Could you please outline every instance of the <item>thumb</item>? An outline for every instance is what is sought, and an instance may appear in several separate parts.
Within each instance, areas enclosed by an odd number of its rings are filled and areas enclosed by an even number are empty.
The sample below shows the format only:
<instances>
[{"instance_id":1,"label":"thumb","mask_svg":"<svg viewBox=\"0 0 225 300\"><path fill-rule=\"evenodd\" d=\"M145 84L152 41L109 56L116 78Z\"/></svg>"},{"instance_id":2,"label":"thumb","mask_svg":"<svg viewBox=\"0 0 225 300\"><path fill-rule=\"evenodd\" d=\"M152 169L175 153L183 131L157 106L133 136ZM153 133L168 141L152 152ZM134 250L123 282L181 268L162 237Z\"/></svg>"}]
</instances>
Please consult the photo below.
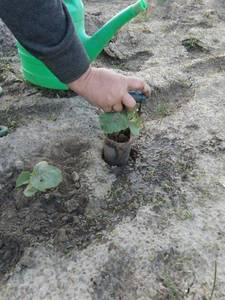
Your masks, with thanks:
<instances>
[{"instance_id":1,"label":"thumb","mask_svg":"<svg viewBox=\"0 0 225 300\"><path fill-rule=\"evenodd\" d=\"M144 80L133 77L129 77L128 80L127 85L129 90L137 90L141 91L147 96L149 96L150 92L150 87L146 84Z\"/></svg>"}]
</instances>

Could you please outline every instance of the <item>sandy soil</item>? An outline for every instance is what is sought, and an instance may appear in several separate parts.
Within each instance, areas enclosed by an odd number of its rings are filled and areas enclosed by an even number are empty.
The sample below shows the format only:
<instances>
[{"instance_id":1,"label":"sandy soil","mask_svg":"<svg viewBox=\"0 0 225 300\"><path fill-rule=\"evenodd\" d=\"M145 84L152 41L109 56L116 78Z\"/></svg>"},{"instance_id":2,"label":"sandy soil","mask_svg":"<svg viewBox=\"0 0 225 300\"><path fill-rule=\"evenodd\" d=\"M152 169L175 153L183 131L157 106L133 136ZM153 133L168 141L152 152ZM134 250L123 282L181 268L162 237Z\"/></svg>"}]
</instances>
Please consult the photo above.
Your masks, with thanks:
<instances>
[{"instance_id":1,"label":"sandy soil","mask_svg":"<svg viewBox=\"0 0 225 300\"><path fill-rule=\"evenodd\" d=\"M152 15L142 15L121 30L95 64L110 67L126 74L134 74L144 77L152 87L152 96L144 110L143 117L145 126L140 137L134 143L134 150L128 166L123 168L112 168L106 165L101 156L103 139L98 120L99 111L71 93L42 90L23 81L13 38L0 22L0 83L4 92L0 99L0 124L10 127L10 134L0 140L0 300L51 300L104 300L225 299L225 90L225 0L171 0L156 8ZM15 181L21 170L30 168L40 160L47 160L62 169L65 181L58 189L47 194L40 194L31 199L26 199L21 190L15 190ZM93 32L111 16L131 1L90 1L86 1L88 31Z\"/></svg>"}]
</instances>

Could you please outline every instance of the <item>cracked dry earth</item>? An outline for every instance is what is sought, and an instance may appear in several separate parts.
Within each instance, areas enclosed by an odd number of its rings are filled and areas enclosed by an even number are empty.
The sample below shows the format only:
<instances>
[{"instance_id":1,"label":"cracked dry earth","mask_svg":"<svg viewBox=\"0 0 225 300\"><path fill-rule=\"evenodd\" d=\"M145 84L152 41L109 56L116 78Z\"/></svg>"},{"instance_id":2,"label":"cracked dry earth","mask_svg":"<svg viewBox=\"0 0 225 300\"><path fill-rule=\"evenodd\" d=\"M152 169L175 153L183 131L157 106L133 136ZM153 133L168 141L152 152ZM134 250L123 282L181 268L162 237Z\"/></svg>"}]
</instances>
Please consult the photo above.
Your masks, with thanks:
<instances>
[{"instance_id":1,"label":"cracked dry earth","mask_svg":"<svg viewBox=\"0 0 225 300\"><path fill-rule=\"evenodd\" d=\"M143 111L144 128L140 137L135 141L133 153L128 165L123 168L111 168L102 161L101 152L104 137L99 127L98 110L88 105L83 99L68 92L47 91L31 86L23 81L13 39L10 33L0 23L0 83L4 92L0 99L0 124L10 127L10 135L0 139L0 300L23 300L117 300L212 299L225 300L225 47L225 0L171 0L156 8L152 16L142 15L121 30L95 64L110 67L126 74L131 73L145 78L152 88L152 96ZM15 190L15 180L21 170L31 168L34 164L44 159L61 168L64 176L64 182L58 189L47 194L40 194L29 200L25 199L21 190ZM92 32L120 9L133 1L109 1L92 0L86 1L88 30Z\"/></svg>"}]
</instances>

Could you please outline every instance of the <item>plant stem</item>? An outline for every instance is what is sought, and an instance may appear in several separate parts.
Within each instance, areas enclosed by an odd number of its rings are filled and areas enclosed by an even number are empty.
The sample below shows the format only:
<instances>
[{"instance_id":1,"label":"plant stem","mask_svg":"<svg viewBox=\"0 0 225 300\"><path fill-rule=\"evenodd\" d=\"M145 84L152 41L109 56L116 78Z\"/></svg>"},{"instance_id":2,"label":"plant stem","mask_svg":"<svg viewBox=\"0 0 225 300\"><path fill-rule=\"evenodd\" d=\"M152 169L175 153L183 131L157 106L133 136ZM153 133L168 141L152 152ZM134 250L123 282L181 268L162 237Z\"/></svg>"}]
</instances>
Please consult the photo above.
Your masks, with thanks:
<instances>
[{"instance_id":1,"label":"plant stem","mask_svg":"<svg viewBox=\"0 0 225 300\"><path fill-rule=\"evenodd\" d=\"M210 299L211 300L213 299L214 292L216 287L217 273L217 261L215 261L214 277L214 280L211 294Z\"/></svg>"}]
</instances>

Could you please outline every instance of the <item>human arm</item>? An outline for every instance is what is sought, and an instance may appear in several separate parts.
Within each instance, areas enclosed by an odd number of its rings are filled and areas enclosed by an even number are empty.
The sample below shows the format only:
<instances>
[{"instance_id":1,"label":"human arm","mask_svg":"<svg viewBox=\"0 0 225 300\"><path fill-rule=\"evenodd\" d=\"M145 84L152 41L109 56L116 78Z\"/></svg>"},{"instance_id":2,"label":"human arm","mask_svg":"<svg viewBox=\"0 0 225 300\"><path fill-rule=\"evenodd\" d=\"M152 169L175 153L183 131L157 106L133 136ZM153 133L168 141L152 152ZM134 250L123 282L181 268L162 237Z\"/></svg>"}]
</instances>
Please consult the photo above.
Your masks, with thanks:
<instances>
[{"instance_id":1,"label":"human arm","mask_svg":"<svg viewBox=\"0 0 225 300\"><path fill-rule=\"evenodd\" d=\"M150 90L143 80L123 76L107 69L97 69L90 66L85 50L79 40L74 29L69 13L61 0L0 0L0 16L13 33L19 42L32 54L44 62L49 68L60 80L68 85L70 89L76 92L85 98L90 102L106 111L119 111L123 109L123 105L131 108L135 106L135 101L128 93L129 90L139 89L147 95Z\"/></svg>"},{"instance_id":2,"label":"human arm","mask_svg":"<svg viewBox=\"0 0 225 300\"><path fill-rule=\"evenodd\" d=\"M0 0L0 17L6 24L20 43L33 55L43 61L52 72L63 82L67 84L79 78L89 67L89 61L84 49L77 36L69 14L65 6L61 0Z\"/></svg>"}]
</instances>

